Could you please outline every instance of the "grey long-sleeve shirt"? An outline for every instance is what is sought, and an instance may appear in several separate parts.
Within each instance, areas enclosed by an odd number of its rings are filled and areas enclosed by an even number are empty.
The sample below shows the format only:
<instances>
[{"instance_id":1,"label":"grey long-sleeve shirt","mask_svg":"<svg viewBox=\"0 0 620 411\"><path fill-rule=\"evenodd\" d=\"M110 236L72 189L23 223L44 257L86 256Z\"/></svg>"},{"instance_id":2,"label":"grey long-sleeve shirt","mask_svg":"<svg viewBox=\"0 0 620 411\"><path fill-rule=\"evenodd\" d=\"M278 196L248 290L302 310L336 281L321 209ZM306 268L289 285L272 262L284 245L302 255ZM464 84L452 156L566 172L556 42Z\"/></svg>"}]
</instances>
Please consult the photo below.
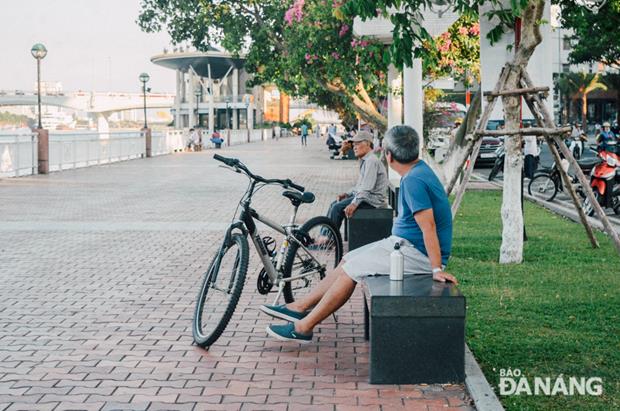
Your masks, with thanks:
<instances>
[{"instance_id":1,"label":"grey long-sleeve shirt","mask_svg":"<svg viewBox=\"0 0 620 411\"><path fill-rule=\"evenodd\" d=\"M352 191L348 193L354 196L352 203L358 206L361 202L365 202L374 207L385 207L387 204L387 199L388 181L387 170L375 154L371 151L360 160L360 174L357 182Z\"/></svg>"}]
</instances>

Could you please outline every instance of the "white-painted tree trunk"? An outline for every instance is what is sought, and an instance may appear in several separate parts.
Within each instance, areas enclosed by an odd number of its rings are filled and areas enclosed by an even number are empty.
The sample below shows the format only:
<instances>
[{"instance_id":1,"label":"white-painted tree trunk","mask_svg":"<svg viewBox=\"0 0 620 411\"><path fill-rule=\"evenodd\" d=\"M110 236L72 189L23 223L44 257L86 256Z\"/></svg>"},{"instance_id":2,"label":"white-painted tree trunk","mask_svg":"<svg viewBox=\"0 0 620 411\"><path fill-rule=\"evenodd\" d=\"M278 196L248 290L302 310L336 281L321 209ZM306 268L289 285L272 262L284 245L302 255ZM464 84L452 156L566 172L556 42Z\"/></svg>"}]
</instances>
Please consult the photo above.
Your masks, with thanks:
<instances>
[{"instance_id":1,"label":"white-painted tree trunk","mask_svg":"<svg viewBox=\"0 0 620 411\"><path fill-rule=\"evenodd\" d=\"M503 228L499 262L504 264L509 263L521 263L523 258L523 219L521 199L521 178L523 159L521 147L522 139L521 135L515 135L505 139L506 153L504 167L503 198L501 212ZM508 97L503 99L506 129L512 130L520 128L519 97ZM511 80L510 76L507 84L512 88L516 88Z\"/></svg>"}]
</instances>

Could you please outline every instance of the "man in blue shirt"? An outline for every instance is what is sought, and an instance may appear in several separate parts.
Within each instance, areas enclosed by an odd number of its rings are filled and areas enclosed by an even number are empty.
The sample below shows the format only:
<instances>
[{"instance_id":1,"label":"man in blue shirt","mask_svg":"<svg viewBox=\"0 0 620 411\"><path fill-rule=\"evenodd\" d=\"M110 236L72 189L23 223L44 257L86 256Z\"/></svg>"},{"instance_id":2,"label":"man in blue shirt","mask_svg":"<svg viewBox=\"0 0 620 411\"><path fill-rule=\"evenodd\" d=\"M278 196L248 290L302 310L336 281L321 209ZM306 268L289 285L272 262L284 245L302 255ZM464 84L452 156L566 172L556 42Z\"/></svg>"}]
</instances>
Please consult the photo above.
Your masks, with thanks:
<instances>
[{"instance_id":1,"label":"man in blue shirt","mask_svg":"<svg viewBox=\"0 0 620 411\"><path fill-rule=\"evenodd\" d=\"M315 326L338 309L350 298L358 281L365 275L389 272L390 256L396 242L400 243L406 274L425 273L432 274L434 281L457 283L456 277L443 271L450 257L452 237L452 217L448 200L443 187L437 177L426 163L419 159L419 138L415 130L408 126L396 126L389 130L384 139L384 147L388 165L401 176L398 204L399 214L393 225L392 236L357 249L345 255L339 266L330 273L307 295L290 304L277 306L263 305L260 309L271 316L289 321L287 325L270 325L267 329L268 334L280 340L308 343L312 340L312 332Z\"/></svg>"}]
</instances>

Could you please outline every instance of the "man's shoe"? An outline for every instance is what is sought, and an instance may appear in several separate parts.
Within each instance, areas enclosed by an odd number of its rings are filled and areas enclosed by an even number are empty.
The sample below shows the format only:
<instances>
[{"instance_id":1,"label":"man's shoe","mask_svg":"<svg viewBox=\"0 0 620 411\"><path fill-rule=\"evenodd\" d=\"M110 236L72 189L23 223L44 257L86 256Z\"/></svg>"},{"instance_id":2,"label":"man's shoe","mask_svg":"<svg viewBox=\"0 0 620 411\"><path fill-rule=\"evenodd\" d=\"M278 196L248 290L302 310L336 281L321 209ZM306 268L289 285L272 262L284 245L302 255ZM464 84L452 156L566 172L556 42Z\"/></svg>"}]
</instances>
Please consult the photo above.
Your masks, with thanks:
<instances>
[{"instance_id":1,"label":"man's shoe","mask_svg":"<svg viewBox=\"0 0 620 411\"><path fill-rule=\"evenodd\" d=\"M270 305L261 305L260 310L267 314L272 316L276 318L282 319L286 321L295 322L300 320L304 318L307 314L307 312L299 312L288 309L285 304L276 306Z\"/></svg>"},{"instance_id":2,"label":"man's shoe","mask_svg":"<svg viewBox=\"0 0 620 411\"><path fill-rule=\"evenodd\" d=\"M313 334L311 333L307 335L296 332L294 324L289 322L285 325L271 325L266 328L267 333L271 336L279 340L284 341L293 341L297 342L301 344L309 344L312 340Z\"/></svg>"}]
</instances>

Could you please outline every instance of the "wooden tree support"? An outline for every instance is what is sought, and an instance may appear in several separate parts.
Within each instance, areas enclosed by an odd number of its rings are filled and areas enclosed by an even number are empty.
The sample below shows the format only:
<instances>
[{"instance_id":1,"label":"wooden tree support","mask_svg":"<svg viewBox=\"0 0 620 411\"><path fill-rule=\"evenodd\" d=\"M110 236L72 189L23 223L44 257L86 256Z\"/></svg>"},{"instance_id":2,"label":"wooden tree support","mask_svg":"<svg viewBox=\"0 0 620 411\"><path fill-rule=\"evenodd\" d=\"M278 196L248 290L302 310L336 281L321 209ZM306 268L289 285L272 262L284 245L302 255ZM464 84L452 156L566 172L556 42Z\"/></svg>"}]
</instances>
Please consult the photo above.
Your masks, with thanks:
<instances>
[{"instance_id":1,"label":"wooden tree support","mask_svg":"<svg viewBox=\"0 0 620 411\"><path fill-rule=\"evenodd\" d=\"M604 211L596 199L588 181L572 153L561 138L556 135L551 137L571 166L575 171L576 177L582 186L587 197L593 206L607 233L612 240L618 253L620 254L620 238L609 221ZM530 95L529 99L535 104L538 114L542 116L542 120L548 125L553 125L553 120L547 108L536 95ZM596 240L591 233L592 229L582 209L581 202L574 193L573 202L579 215L583 225L591 238L593 245ZM532 82L527 72L523 69L522 74L522 83L527 86L531 87ZM571 184L565 184L572 196L573 189ZM562 174L566 174L560 165L558 168ZM555 147L548 143L550 147L553 147L552 154ZM569 180L568 175L565 178ZM598 246L598 241L595 245Z\"/></svg>"},{"instance_id":2,"label":"wooden tree support","mask_svg":"<svg viewBox=\"0 0 620 411\"><path fill-rule=\"evenodd\" d=\"M539 135L544 136L554 158L562 179L564 186L567 190L593 247L598 248L599 244L583 210L581 201L574 188L570 177L561 165L560 151L575 171L578 180L583 187L587 197L592 204L606 231L612 240L620 255L620 239L603 210L596 200L588 182L579 165L566 145L560 135L570 131L570 127L556 127L548 110L542 100L548 91L547 87L535 87L525 69L521 68L519 75L521 88L513 90L503 90L510 71L513 67L508 62L502 70L498 81L493 92L485 92L484 95L488 97L489 103L486 107L476 130L475 134L482 136ZM490 116L499 96L522 95L540 127L515 130L493 131L486 130ZM471 176L480 147L482 139L478 139L474 148L469 166L465 171L463 180L458 190L452 206L452 214L454 219L459 208L468 182Z\"/></svg>"},{"instance_id":3,"label":"wooden tree support","mask_svg":"<svg viewBox=\"0 0 620 411\"><path fill-rule=\"evenodd\" d=\"M533 93L549 93L549 87L529 87L527 88L523 88L511 90L504 90L497 92L484 92L484 96L489 100L490 100L496 97L506 96L521 95L525 95Z\"/></svg>"},{"instance_id":4,"label":"wooden tree support","mask_svg":"<svg viewBox=\"0 0 620 411\"><path fill-rule=\"evenodd\" d=\"M531 127L517 130L484 130L476 131L476 134L484 136L495 136L520 135L553 135L562 134L572 131L571 127L551 128L541 128Z\"/></svg>"},{"instance_id":5,"label":"wooden tree support","mask_svg":"<svg viewBox=\"0 0 620 411\"><path fill-rule=\"evenodd\" d=\"M469 165L465 170L463 179L459 187L452 205L452 217L454 218L460 206L467 184L468 183L474 168L482 142L480 138L476 143L472 152ZM485 130L498 98L496 96L485 108L475 133ZM502 68L500 76L493 92L497 93L502 90L510 72L510 67L507 65Z\"/></svg>"}]
</instances>

